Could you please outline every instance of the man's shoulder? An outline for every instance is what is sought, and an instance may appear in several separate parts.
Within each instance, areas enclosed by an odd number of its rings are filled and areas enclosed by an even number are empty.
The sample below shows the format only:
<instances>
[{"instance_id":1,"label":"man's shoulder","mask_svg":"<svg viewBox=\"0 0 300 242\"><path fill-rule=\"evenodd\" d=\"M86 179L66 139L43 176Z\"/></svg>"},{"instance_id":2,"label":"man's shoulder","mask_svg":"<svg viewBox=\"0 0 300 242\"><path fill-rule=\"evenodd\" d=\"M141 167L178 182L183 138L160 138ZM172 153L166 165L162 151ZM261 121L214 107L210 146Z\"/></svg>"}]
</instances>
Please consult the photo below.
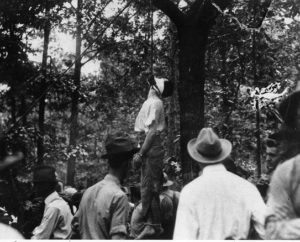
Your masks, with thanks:
<instances>
[{"instance_id":1,"label":"man's shoulder","mask_svg":"<svg viewBox=\"0 0 300 242\"><path fill-rule=\"evenodd\" d=\"M149 98L144 102L144 106L145 105L153 107L154 105L154 107L163 105L163 101L159 98Z\"/></svg>"},{"instance_id":2,"label":"man's shoulder","mask_svg":"<svg viewBox=\"0 0 300 242\"><path fill-rule=\"evenodd\" d=\"M204 177L200 176L190 182L184 186L181 192L181 194L192 193L193 193L201 188L202 184L202 182L201 182L203 178Z\"/></svg>"},{"instance_id":3,"label":"man's shoulder","mask_svg":"<svg viewBox=\"0 0 300 242\"><path fill-rule=\"evenodd\" d=\"M295 166L300 167L300 154L298 154L298 155L289 159L278 165L275 171L280 171L284 172L288 171L288 170L293 168Z\"/></svg>"},{"instance_id":4,"label":"man's shoulder","mask_svg":"<svg viewBox=\"0 0 300 242\"><path fill-rule=\"evenodd\" d=\"M300 176L300 155L298 155L286 161L285 161L277 166L273 174L271 182L275 180L278 181L282 181L289 182L290 179L294 179L297 177L298 180Z\"/></svg>"},{"instance_id":5,"label":"man's shoulder","mask_svg":"<svg viewBox=\"0 0 300 242\"><path fill-rule=\"evenodd\" d=\"M48 208L50 208L52 212L54 212L64 209L69 209L69 206L65 200L60 196L58 198L49 203Z\"/></svg>"},{"instance_id":6,"label":"man's shoulder","mask_svg":"<svg viewBox=\"0 0 300 242\"><path fill-rule=\"evenodd\" d=\"M0 231L1 239L19 240L25 239L23 237L18 231L7 225L0 223Z\"/></svg>"}]
</instances>

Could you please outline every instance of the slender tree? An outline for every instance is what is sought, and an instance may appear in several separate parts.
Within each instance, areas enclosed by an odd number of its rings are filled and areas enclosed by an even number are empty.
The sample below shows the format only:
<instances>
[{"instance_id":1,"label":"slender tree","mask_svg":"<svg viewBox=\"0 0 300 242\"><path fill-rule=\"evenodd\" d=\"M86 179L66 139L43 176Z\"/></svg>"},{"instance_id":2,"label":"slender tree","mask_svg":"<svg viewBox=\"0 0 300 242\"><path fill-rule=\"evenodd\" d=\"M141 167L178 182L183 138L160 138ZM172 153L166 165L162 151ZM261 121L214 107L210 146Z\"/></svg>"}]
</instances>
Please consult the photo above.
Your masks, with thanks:
<instances>
[{"instance_id":1,"label":"slender tree","mask_svg":"<svg viewBox=\"0 0 300 242\"><path fill-rule=\"evenodd\" d=\"M45 130L44 126L45 120L45 109L46 105L45 98L46 100L47 78L47 61L49 42L50 34L51 30L50 13L50 9L48 0L46 0L45 14L46 18L45 17L44 32L44 42L43 46L42 67L43 78L41 81L41 86L40 91L42 95L40 98L39 105L39 112L38 110L39 116L38 122L39 132L39 136L37 142L37 147L38 163L41 164L43 163L44 149L44 140Z\"/></svg>"},{"instance_id":2,"label":"slender tree","mask_svg":"<svg viewBox=\"0 0 300 242\"><path fill-rule=\"evenodd\" d=\"M82 65L81 60L81 54L82 32L82 0L77 0L76 21L77 19L76 28L76 50L74 78L74 85L75 87L72 93L71 114L70 135L70 141L69 145L71 149L75 147L77 143L78 133L78 115L79 111L78 107L79 103L79 92L80 88L81 68ZM72 155L68 161L67 168L67 185L74 185L75 169L76 157Z\"/></svg>"}]
</instances>

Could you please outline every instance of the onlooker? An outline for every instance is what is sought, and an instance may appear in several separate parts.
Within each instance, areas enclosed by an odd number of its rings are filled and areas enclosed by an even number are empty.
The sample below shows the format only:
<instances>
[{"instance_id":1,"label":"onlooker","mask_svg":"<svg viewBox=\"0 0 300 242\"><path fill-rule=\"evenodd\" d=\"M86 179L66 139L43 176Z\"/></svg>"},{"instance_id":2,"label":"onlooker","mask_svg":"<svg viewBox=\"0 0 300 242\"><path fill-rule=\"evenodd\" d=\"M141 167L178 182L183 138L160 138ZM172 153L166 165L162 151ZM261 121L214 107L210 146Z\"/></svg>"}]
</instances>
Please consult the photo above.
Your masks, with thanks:
<instances>
[{"instance_id":1,"label":"onlooker","mask_svg":"<svg viewBox=\"0 0 300 242\"><path fill-rule=\"evenodd\" d=\"M15 164L23 159L24 156L22 152L17 152L17 153L12 155L6 156L2 159L0 161L0 172L5 172ZM1 223L0 224L0 239L4 239L19 240L24 239L23 237L18 231L11 227L5 224Z\"/></svg>"},{"instance_id":2,"label":"onlooker","mask_svg":"<svg viewBox=\"0 0 300 242\"><path fill-rule=\"evenodd\" d=\"M160 195L160 209L162 222L163 232L161 233L153 233L145 228L147 224L143 217L142 208L142 202L137 203L134 209L132 214L130 227L131 229L130 237L134 239L172 239L176 214L176 210L178 202L179 193L171 190L168 188L174 183L169 180L166 174L164 174L164 181L163 185L164 189ZM137 192L135 197L139 197Z\"/></svg>"},{"instance_id":3,"label":"onlooker","mask_svg":"<svg viewBox=\"0 0 300 242\"><path fill-rule=\"evenodd\" d=\"M72 215L76 214L77 208L75 204L73 204L73 200L72 199L75 193L76 195L77 191L75 188L68 186L66 186L63 191L64 192L60 193L60 196L66 201L70 208Z\"/></svg>"},{"instance_id":4,"label":"onlooker","mask_svg":"<svg viewBox=\"0 0 300 242\"><path fill-rule=\"evenodd\" d=\"M179 200L180 193L176 191L170 189L170 185L171 187L173 185L173 181L169 180L169 179L166 173L164 173L164 180L163 187L162 191L160 195L160 204L162 213L161 218L162 216L162 226L164 231L161 235L160 239L166 239L170 240L173 238L173 234L175 225L177 209Z\"/></svg>"},{"instance_id":5,"label":"onlooker","mask_svg":"<svg viewBox=\"0 0 300 242\"><path fill-rule=\"evenodd\" d=\"M33 177L34 189L37 196L44 198L45 208L42 220L40 225L34 229L32 239L66 239L70 238L71 232L71 222L73 217L71 213L70 208L66 202L59 195L56 191L57 183L56 173L54 168L50 166L42 165L44 166L39 166L34 170Z\"/></svg>"},{"instance_id":6,"label":"onlooker","mask_svg":"<svg viewBox=\"0 0 300 242\"><path fill-rule=\"evenodd\" d=\"M221 139L215 134L211 128L203 128L200 132L197 138L190 140L188 144L188 152L193 159L198 162L203 170L201 175L196 179L184 187L180 196L174 234L174 239L247 239L250 229L251 219L255 229L262 238L264 237L264 221L266 208L262 198L257 189L254 185L240 177L232 173L227 171L222 163L231 153L232 147L231 143L225 139Z\"/></svg>"},{"instance_id":7,"label":"onlooker","mask_svg":"<svg viewBox=\"0 0 300 242\"><path fill-rule=\"evenodd\" d=\"M279 111L284 121L283 127L280 134L285 138L280 140L280 144L278 148L280 155L277 160L282 163L278 165L272 176L270 186L269 196L267 204L269 209L267 218L266 219L266 233L268 239L300 239L300 154L300 142L299 138L300 132L300 83L299 81L295 92L286 98L279 106Z\"/></svg>"},{"instance_id":8,"label":"onlooker","mask_svg":"<svg viewBox=\"0 0 300 242\"><path fill-rule=\"evenodd\" d=\"M75 215L73 222L73 226L76 231L77 228L82 239L126 239L127 233L126 224L127 226L127 218L129 210L129 205L127 196L121 188L121 184L126 177L133 155L138 149L134 147L131 139L126 135L117 133L109 135L106 141L105 147L106 145L107 154L103 155L103 158L108 159L109 169L109 174L106 175L104 179L86 190L81 200L78 212Z\"/></svg>"}]
</instances>

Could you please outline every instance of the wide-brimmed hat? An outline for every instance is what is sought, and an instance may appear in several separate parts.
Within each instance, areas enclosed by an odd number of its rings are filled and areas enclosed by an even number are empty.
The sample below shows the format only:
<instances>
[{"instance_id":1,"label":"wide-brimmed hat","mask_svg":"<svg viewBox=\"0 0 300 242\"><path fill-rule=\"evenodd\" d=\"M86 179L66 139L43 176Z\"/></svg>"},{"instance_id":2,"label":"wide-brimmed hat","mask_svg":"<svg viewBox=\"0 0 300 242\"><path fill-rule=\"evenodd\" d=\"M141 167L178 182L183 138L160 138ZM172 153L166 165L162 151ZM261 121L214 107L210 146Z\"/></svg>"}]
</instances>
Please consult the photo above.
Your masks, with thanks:
<instances>
[{"instance_id":1,"label":"wide-brimmed hat","mask_svg":"<svg viewBox=\"0 0 300 242\"><path fill-rule=\"evenodd\" d=\"M221 162L230 155L232 148L231 142L225 139L220 139L214 132L211 128L203 128L200 132L197 138L195 138L189 141L187 146L189 155L196 161L206 164L213 164Z\"/></svg>"},{"instance_id":2,"label":"wide-brimmed hat","mask_svg":"<svg viewBox=\"0 0 300 242\"><path fill-rule=\"evenodd\" d=\"M164 171L163 176L163 187L168 187L173 185L174 184L173 181L169 180L168 176Z\"/></svg>"},{"instance_id":3,"label":"wide-brimmed hat","mask_svg":"<svg viewBox=\"0 0 300 242\"><path fill-rule=\"evenodd\" d=\"M119 133L115 133L113 134L109 134L105 142L106 154L102 155L101 157L105 159L114 158L112 157L121 156L130 156L136 153L139 149L134 144L134 143L130 137L126 134Z\"/></svg>"},{"instance_id":4,"label":"wide-brimmed hat","mask_svg":"<svg viewBox=\"0 0 300 242\"><path fill-rule=\"evenodd\" d=\"M35 168L33 172L33 182L57 182L57 176L55 168L51 166L44 165L40 165Z\"/></svg>"},{"instance_id":5,"label":"wide-brimmed hat","mask_svg":"<svg viewBox=\"0 0 300 242\"><path fill-rule=\"evenodd\" d=\"M18 152L18 153L13 155L9 155L5 157L1 160L0 161L0 171L7 169L11 167L15 164L22 160L24 157L23 153L22 152Z\"/></svg>"},{"instance_id":6,"label":"wide-brimmed hat","mask_svg":"<svg viewBox=\"0 0 300 242\"><path fill-rule=\"evenodd\" d=\"M290 127L294 127L296 118L296 112L297 108L300 103L300 81L298 81L295 91L284 99L280 104L279 107L279 112L281 115L286 125Z\"/></svg>"}]
</instances>

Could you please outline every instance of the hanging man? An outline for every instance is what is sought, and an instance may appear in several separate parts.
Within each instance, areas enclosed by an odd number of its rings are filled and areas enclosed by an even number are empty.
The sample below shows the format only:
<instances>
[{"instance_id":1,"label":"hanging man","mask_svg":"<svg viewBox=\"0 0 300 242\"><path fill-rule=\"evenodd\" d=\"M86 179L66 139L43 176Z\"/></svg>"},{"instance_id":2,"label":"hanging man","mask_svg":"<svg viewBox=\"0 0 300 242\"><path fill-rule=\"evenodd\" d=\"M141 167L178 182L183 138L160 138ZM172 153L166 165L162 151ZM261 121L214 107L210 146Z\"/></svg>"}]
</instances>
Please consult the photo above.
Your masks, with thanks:
<instances>
[{"instance_id":1,"label":"hanging man","mask_svg":"<svg viewBox=\"0 0 300 242\"><path fill-rule=\"evenodd\" d=\"M163 175L162 171L163 167L164 152L161 135L165 128L165 114L162 99L171 96L173 91L173 83L164 78L155 78L152 75L149 80L150 88L147 99L143 104L136 119L135 126L135 131L141 135L145 135L144 141L142 143L140 151L134 156L134 166L141 166L141 191L142 213L143 218L147 221L147 225L145 228L144 233L149 235L153 233L160 234L162 230L161 226L159 193L162 185Z\"/></svg>"}]
</instances>

